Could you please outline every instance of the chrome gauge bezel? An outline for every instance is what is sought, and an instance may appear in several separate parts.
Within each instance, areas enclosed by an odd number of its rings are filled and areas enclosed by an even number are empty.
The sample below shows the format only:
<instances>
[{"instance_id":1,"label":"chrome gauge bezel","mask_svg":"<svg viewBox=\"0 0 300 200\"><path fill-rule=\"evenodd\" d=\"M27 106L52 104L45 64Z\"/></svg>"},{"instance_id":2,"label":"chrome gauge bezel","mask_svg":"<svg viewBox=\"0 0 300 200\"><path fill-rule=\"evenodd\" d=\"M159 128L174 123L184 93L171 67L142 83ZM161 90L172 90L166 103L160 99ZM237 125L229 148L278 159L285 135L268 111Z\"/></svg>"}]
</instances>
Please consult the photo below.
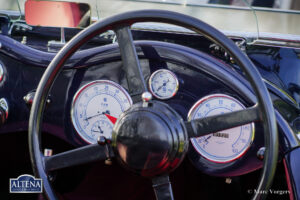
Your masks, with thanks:
<instances>
[{"instance_id":1,"label":"chrome gauge bezel","mask_svg":"<svg viewBox=\"0 0 300 200\"><path fill-rule=\"evenodd\" d=\"M72 124L80 138L87 143L90 144L94 143L94 142L87 140L83 135L83 133L81 133L81 128L79 128L76 122L75 110L76 102L79 96L86 90L92 86L96 84L103 84L101 83L109 84L119 89L126 97L127 98L130 105L130 107L133 103L133 102L130 96L126 90L120 85L112 81L108 80L97 80L88 83L80 87L73 97L70 114L71 114L71 118ZM86 134L85 132L84 134Z\"/></svg>"},{"instance_id":2,"label":"chrome gauge bezel","mask_svg":"<svg viewBox=\"0 0 300 200\"><path fill-rule=\"evenodd\" d=\"M191 138L190 140L193 147L196 152L204 158L209 161L216 163L229 163L234 161L243 156L250 148L254 140L255 136L255 125L253 122L249 125L251 125L251 129L252 129L250 134L251 138L250 139L244 148L241 152L230 159L216 159L207 155L208 154L204 152L204 150L198 148L196 143L195 145L195 142L197 142L195 138ZM202 98L195 103L191 108L188 113L187 119L190 121L194 118L193 117L198 110L198 106L202 104L206 101L213 98L219 98L217 97L227 98L233 101L238 104L244 109L246 109L246 108L240 101L233 97L225 94L216 93L218 94L214 94L208 95Z\"/></svg>"},{"instance_id":3,"label":"chrome gauge bezel","mask_svg":"<svg viewBox=\"0 0 300 200\"><path fill-rule=\"evenodd\" d=\"M2 63L0 63L0 84L3 80L4 76L4 71Z\"/></svg>"},{"instance_id":4,"label":"chrome gauge bezel","mask_svg":"<svg viewBox=\"0 0 300 200\"><path fill-rule=\"evenodd\" d=\"M155 98L163 100L169 99L175 96L179 88L179 82L177 76L172 71L165 69L160 69L156 71L152 73L152 74L149 79L149 88L151 93ZM171 96L164 97L158 96L155 92L152 87L153 79L158 73L162 73L160 72L164 72L168 73L174 77L176 84L175 90L173 92Z\"/></svg>"}]
</instances>

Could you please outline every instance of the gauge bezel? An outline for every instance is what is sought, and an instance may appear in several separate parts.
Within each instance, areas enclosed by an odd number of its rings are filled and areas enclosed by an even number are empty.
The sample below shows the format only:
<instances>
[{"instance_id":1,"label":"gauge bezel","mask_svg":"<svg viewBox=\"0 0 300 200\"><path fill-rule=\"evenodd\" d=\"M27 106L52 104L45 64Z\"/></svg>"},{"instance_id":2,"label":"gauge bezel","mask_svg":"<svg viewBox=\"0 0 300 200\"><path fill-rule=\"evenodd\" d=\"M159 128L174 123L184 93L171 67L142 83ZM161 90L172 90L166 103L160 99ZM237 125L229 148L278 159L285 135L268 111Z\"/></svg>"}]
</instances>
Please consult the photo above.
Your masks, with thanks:
<instances>
[{"instance_id":1,"label":"gauge bezel","mask_svg":"<svg viewBox=\"0 0 300 200\"><path fill-rule=\"evenodd\" d=\"M171 98L175 96L179 88L179 82L177 77L176 74L171 71L167 69L159 69L152 73L152 74L149 79L149 88L152 95L156 98L162 100L166 100ZM172 94L171 96L163 97L161 97L155 94L154 90L153 92L152 84L152 80L155 75L161 72L166 72L172 75L174 78L176 82L176 85L175 90Z\"/></svg>"},{"instance_id":2,"label":"gauge bezel","mask_svg":"<svg viewBox=\"0 0 300 200\"><path fill-rule=\"evenodd\" d=\"M108 80L96 80L91 82L90 82L80 87L76 93L75 93L72 101L71 112L70 110L71 115L71 119L73 127L75 128L76 132L80 137L84 141L89 144L93 144L93 142L87 140L82 134L80 130L82 129L78 127L78 126L75 119L75 104L78 98L81 94L83 92L88 88L96 84L101 83L109 84L117 88L124 93L131 107L133 104L133 102L130 95L129 94L122 86L112 81Z\"/></svg>"},{"instance_id":3,"label":"gauge bezel","mask_svg":"<svg viewBox=\"0 0 300 200\"><path fill-rule=\"evenodd\" d=\"M4 71L2 63L0 63L0 84L3 80L4 74Z\"/></svg>"},{"instance_id":4,"label":"gauge bezel","mask_svg":"<svg viewBox=\"0 0 300 200\"><path fill-rule=\"evenodd\" d=\"M196 151L201 156L207 160L216 163L229 163L234 161L242 157L250 148L253 143L255 136L255 125L253 121L252 123L250 123L252 129L251 136L250 140L244 150L232 158L227 160L223 160L217 159L212 158L202 152L202 150L199 150L194 142L195 142L195 138L191 138L190 140L193 147ZM191 108L188 113L188 115L187 117L188 121L191 121L193 116L197 110L197 107L201 104L209 99L215 98L218 97L227 98L235 102L240 105L243 109L247 109L246 108L240 101L233 97L225 94L217 93L215 94L213 94L205 96L198 100Z\"/></svg>"}]
</instances>

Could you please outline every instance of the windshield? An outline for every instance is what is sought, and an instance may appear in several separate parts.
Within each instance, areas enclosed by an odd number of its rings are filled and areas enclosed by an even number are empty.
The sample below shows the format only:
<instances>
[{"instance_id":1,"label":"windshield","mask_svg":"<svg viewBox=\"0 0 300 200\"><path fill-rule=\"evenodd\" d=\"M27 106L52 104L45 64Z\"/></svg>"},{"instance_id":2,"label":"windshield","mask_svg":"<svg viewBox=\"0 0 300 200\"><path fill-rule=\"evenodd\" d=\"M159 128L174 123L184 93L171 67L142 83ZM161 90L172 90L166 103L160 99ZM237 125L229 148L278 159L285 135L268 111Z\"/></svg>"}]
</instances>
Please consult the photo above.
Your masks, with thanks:
<instances>
[{"instance_id":1,"label":"windshield","mask_svg":"<svg viewBox=\"0 0 300 200\"><path fill-rule=\"evenodd\" d=\"M95 20L100 20L103 18L127 11L143 9L164 9L178 12L192 16L204 21L218 29L231 34L238 32L248 33L254 37L258 37L264 33L270 33L287 34L300 35L300 28L299 24L300 20L300 0L69 0L73 2L82 2L90 4L92 9L92 18ZM9 1L5 0L0 0L0 10L19 10L18 3L19 2L21 13L23 13L25 0L13 0Z\"/></svg>"}]
</instances>

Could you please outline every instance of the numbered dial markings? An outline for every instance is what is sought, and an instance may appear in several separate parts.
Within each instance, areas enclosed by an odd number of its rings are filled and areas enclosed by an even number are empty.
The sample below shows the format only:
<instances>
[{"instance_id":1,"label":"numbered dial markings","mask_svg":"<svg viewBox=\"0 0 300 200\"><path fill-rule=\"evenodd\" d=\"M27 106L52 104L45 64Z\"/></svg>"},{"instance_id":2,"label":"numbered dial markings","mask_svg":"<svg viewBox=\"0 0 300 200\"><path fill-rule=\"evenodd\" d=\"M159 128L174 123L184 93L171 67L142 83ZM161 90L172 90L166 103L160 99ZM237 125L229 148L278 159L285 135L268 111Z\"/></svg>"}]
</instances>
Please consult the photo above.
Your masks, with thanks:
<instances>
[{"instance_id":1,"label":"numbered dial markings","mask_svg":"<svg viewBox=\"0 0 300 200\"><path fill-rule=\"evenodd\" d=\"M172 72L168 70L162 69L155 71L151 76L149 80L149 86L150 90L153 95L154 96L159 99L168 99L174 96L177 92L179 87L179 83L177 78L175 74Z\"/></svg>"},{"instance_id":2,"label":"numbered dial markings","mask_svg":"<svg viewBox=\"0 0 300 200\"><path fill-rule=\"evenodd\" d=\"M117 84L111 81L105 80L99 80L87 84L82 87L75 95L73 100L71 112L71 116L72 122L75 128L78 133L86 142L91 143L97 143L97 138L101 135L105 136L107 139L111 139L111 135L114 124L121 113L128 109L132 105L132 101L129 95L124 88Z\"/></svg>"},{"instance_id":3,"label":"numbered dial markings","mask_svg":"<svg viewBox=\"0 0 300 200\"><path fill-rule=\"evenodd\" d=\"M197 152L207 159L214 162L223 163L230 162L242 156L249 148L254 138L254 123L237 127L221 131L214 133L201 137L191 139L191 143ZM245 109L244 105L234 98L230 96L222 94L216 94L207 96L201 99L193 106L189 112L188 116L188 120L207 117L240 110Z\"/></svg>"}]
</instances>

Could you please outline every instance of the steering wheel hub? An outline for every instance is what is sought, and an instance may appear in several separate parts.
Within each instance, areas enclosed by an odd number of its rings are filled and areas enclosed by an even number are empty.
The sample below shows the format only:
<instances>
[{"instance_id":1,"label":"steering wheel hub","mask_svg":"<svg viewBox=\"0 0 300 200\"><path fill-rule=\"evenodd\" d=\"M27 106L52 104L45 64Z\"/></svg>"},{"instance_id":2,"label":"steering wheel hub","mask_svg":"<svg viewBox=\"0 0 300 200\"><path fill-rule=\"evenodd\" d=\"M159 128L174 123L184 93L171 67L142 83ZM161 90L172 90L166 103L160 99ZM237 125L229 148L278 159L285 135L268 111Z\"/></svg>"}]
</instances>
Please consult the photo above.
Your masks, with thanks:
<instances>
[{"instance_id":1,"label":"steering wheel hub","mask_svg":"<svg viewBox=\"0 0 300 200\"><path fill-rule=\"evenodd\" d=\"M143 176L149 177L165 173L168 173L177 167L181 163L188 148L188 138L184 123L181 117L170 107L166 104L159 102L153 101L148 103L147 107L143 106L143 103L137 103L124 113L121 116L114 127L113 134L113 148L120 162L128 169Z\"/></svg>"}]
</instances>

